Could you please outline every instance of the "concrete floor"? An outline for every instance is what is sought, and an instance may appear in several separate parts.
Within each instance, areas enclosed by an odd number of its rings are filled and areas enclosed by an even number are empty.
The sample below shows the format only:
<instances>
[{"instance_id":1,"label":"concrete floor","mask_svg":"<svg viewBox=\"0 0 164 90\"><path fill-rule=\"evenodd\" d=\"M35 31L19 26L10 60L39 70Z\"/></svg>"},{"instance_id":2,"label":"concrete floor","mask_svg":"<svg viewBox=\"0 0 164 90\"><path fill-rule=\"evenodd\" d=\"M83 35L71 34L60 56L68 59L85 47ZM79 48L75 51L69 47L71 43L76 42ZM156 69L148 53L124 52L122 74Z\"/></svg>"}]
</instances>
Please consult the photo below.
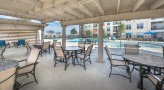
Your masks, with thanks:
<instances>
[{"instance_id":1,"label":"concrete floor","mask_svg":"<svg viewBox=\"0 0 164 90\"><path fill-rule=\"evenodd\" d=\"M105 58L107 58L106 54L104 54L104 58L105 62L104 63L100 63L96 62L97 56L97 47L92 50L91 58L92 64L91 64L87 61L86 66L87 70L84 70L84 68L80 66L75 66L75 67L71 64L68 66L66 72L64 69L64 64L62 63L57 64L56 68L53 67L54 63L53 56L54 56L52 51L51 55L47 54L43 54L43 57L39 57L39 63L36 68L36 77L39 83L38 84L34 83L32 83L20 89L21 90L140 90L138 89L137 88L138 76L138 72L136 71L135 70L132 74L132 81L130 84L129 79L119 76L114 76L108 77L110 70L110 64L108 60ZM11 48L7 48L6 52L4 54L5 58L9 60L21 60L26 58L29 56L25 56L26 51L26 47L13 48L15 47ZM147 90L154 90L154 88L150 81L146 80L144 82L144 88ZM30 76L29 77L31 78L27 78L26 76L24 77L18 78L18 81L22 83L22 84L25 83L30 80L34 78ZM127 73L123 70L117 68L113 70L116 73L127 75ZM112 53L115 53L120 54L124 51L120 49L110 49Z\"/></svg>"}]
</instances>

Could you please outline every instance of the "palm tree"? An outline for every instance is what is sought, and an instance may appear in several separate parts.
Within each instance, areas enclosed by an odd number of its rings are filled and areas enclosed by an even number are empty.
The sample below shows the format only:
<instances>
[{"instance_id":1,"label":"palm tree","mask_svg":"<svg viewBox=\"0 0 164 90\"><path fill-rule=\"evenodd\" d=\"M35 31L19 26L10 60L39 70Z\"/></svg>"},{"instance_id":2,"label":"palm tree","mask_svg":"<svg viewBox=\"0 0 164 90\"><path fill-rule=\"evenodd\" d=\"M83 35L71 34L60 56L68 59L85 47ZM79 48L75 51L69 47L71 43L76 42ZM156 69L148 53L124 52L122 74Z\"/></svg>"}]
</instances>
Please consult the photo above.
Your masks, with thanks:
<instances>
[{"instance_id":1,"label":"palm tree","mask_svg":"<svg viewBox=\"0 0 164 90\"><path fill-rule=\"evenodd\" d=\"M52 38L54 33L56 33L52 30L50 30L46 32L50 35L50 38Z\"/></svg>"}]
</instances>

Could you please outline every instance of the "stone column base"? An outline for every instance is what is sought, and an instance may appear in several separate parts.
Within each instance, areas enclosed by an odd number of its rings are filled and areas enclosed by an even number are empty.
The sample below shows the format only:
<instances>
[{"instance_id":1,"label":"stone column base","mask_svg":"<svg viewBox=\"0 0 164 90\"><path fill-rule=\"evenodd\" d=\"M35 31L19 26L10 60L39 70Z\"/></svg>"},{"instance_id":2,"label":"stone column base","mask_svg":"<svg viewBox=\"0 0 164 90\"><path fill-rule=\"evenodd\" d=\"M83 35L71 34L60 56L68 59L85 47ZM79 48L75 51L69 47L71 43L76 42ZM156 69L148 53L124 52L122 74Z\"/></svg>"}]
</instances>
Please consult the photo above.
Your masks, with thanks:
<instances>
[{"instance_id":1,"label":"stone column base","mask_svg":"<svg viewBox=\"0 0 164 90\"><path fill-rule=\"evenodd\" d=\"M106 61L103 59L97 59L96 62L103 63Z\"/></svg>"}]
</instances>

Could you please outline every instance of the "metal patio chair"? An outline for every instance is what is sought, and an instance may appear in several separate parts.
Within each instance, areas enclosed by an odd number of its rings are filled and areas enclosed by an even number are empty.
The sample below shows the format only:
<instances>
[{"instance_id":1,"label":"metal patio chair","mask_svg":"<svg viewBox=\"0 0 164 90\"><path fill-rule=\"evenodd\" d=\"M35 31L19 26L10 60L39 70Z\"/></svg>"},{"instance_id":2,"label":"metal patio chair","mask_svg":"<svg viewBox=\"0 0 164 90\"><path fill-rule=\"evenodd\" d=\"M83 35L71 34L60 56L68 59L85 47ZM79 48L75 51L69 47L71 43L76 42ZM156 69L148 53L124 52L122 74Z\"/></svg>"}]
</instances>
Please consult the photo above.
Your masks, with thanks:
<instances>
[{"instance_id":1,"label":"metal patio chair","mask_svg":"<svg viewBox=\"0 0 164 90\"><path fill-rule=\"evenodd\" d=\"M5 60L4 56L3 56L5 49L6 51L6 46L4 46L0 48L0 60Z\"/></svg>"},{"instance_id":2,"label":"metal patio chair","mask_svg":"<svg viewBox=\"0 0 164 90\"><path fill-rule=\"evenodd\" d=\"M0 90L15 90L15 86L14 88L15 84L16 76L17 71L16 73L17 69L17 67L13 67L13 68L3 71L0 72L0 78L1 76L0 83Z\"/></svg>"},{"instance_id":3,"label":"metal patio chair","mask_svg":"<svg viewBox=\"0 0 164 90\"><path fill-rule=\"evenodd\" d=\"M55 54L54 55L56 54L56 56L54 56L55 63L54 66L55 68L56 64L60 63L58 62L62 63L61 62L65 63L65 67L64 70L66 70L66 69L69 64L68 65L68 60L70 57L70 55L64 53L63 49L61 48L63 47L57 46L54 47Z\"/></svg>"},{"instance_id":4,"label":"metal patio chair","mask_svg":"<svg viewBox=\"0 0 164 90\"><path fill-rule=\"evenodd\" d=\"M164 77L163 76L159 76L158 74L158 76L154 75L150 72L146 72L146 70L143 71L146 73L145 75L152 83L155 87L155 90L164 90ZM141 77L144 78L144 76Z\"/></svg>"},{"instance_id":5,"label":"metal patio chair","mask_svg":"<svg viewBox=\"0 0 164 90\"><path fill-rule=\"evenodd\" d=\"M76 64L76 65L80 65L84 67L84 69L86 70L86 66L85 63L86 61L89 61L91 65L90 53L91 54L92 49L93 45L88 46L87 51L85 53L78 54L78 56L77 57L80 58L83 61L83 65L82 64ZM74 60L74 64L75 64L75 60ZM75 59L75 58L74 59Z\"/></svg>"},{"instance_id":6,"label":"metal patio chair","mask_svg":"<svg viewBox=\"0 0 164 90\"><path fill-rule=\"evenodd\" d=\"M42 51L46 53L47 51L50 55L50 41L46 42L44 42L42 47Z\"/></svg>"},{"instance_id":7,"label":"metal patio chair","mask_svg":"<svg viewBox=\"0 0 164 90\"><path fill-rule=\"evenodd\" d=\"M17 74L16 70L17 72L17 67L13 67L13 68L3 71L0 72L0 78L1 76L0 83L0 90L15 90L15 86L14 88L15 85L16 79L16 72Z\"/></svg>"},{"instance_id":8,"label":"metal patio chair","mask_svg":"<svg viewBox=\"0 0 164 90\"><path fill-rule=\"evenodd\" d=\"M31 48L28 42L25 42L26 48L27 50L26 55L30 53L31 52Z\"/></svg>"},{"instance_id":9,"label":"metal patio chair","mask_svg":"<svg viewBox=\"0 0 164 90\"><path fill-rule=\"evenodd\" d=\"M139 45L138 44L136 45L130 45L126 44L124 45L125 49L125 54L139 54ZM133 65L132 71L131 69L130 73L132 73L134 69L138 70L139 72L139 69L134 66L138 66L137 65L136 63L132 63L130 62L128 63Z\"/></svg>"},{"instance_id":10,"label":"metal patio chair","mask_svg":"<svg viewBox=\"0 0 164 90\"><path fill-rule=\"evenodd\" d=\"M78 51L77 53L80 54L81 53L85 53L85 42L78 42L78 46L84 49Z\"/></svg>"},{"instance_id":11,"label":"metal patio chair","mask_svg":"<svg viewBox=\"0 0 164 90\"><path fill-rule=\"evenodd\" d=\"M109 77L112 75L118 75L122 76L129 79L131 83L131 73L129 71L130 67L129 69L128 63L122 58L121 60L116 59L118 58L114 58L111 56L116 56L123 57L121 55L113 54L111 54L108 47L107 46L103 47L105 48L106 53L108 57L108 59L110 62L111 66L110 67L111 71L110 72ZM129 76L130 77L124 76L126 75L118 74L114 73L112 74L112 69L113 67L117 67L123 69L125 69L127 72ZM126 68L123 68L124 67Z\"/></svg>"},{"instance_id":12,"label":"metal patio chair","mask_svg":"<svg viewBox=\"0 0 164 90\"><path fill-rule=\"evenodd\" d=\"M25 65L21 67L18 68L18 72L17 76L18 78L22 76L28 76L28 74L29 74L33 75L34 79L34 81L31 81L25 84L20 86L19 88L22 88L24 86L34 82L38 83L37 79L36 78L35 73L36 65L39 63L37 62L39 55L40 49L35 48L33 49L32 49L28 58L29 59L22 60L18 62L25 62Z\"/></svg>"}]
</instances>

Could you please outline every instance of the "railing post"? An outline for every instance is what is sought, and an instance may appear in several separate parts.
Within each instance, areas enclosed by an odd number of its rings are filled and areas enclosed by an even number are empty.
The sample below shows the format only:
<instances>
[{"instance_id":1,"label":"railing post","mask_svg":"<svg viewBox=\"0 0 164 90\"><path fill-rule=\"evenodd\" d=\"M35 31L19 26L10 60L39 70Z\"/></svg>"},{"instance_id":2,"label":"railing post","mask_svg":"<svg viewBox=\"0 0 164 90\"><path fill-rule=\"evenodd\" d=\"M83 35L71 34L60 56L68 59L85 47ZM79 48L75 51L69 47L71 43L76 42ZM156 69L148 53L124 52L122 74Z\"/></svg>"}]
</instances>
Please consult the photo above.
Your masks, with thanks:
<instances>
[{"instance_id":1,"label":"railing post","mask_svg":"<svg viewBox=\"0 0 164 90\"><path fill-rule=\"evenodd\" d=\"M164 57L164 46L162 46L163 52L163 59Z\"/></svg>"},{"instance_id":2,"label":"railing post","mask_svg":"<svg viewBox=\"0 0 164 90\"><path fill-rule=\"evenodd\" d=\"M121 39L120 41L120 49L122 45L121 43Z\"/></svg>"}]
</instances>

